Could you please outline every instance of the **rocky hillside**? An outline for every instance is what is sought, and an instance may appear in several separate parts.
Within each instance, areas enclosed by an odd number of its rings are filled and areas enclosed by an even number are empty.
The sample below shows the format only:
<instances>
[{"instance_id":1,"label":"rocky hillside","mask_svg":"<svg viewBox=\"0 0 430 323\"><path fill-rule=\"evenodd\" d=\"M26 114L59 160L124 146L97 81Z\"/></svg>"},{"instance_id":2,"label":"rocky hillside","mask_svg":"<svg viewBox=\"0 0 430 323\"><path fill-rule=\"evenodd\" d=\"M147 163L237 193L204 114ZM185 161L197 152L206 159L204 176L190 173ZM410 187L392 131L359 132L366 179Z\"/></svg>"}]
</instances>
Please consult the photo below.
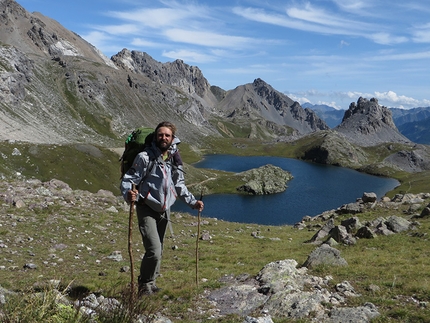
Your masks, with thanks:
<instances>
[{"instance_id":1,"label":"rocky hillside","mask_svg":"<svg viewBox=\"0 0 430 323\"><path fill-rule=\"evenodd\" d=\"M273 129L278 136L286 135L289 128L291 133L297 136L321 130L329 129L326 123L321 119L310 109L303 109L298 102L292 100L272 87L261 79L256 79L253 83L242 85L228 92L218 106L224 117L231 121L240 120L248 122L253 122L263 128Z\"/></svg>"},{"instance_id":2,"label":"rocky hillside","mask_svg":"<svg viewBox=\"0 0 430 323\"><path fill-rule=\"evenodd\" d=\"M348 110L346 111L341 124L334 129L343 135L351 142L360 146L374 146L379 144L388 142L405 143L410 143L410 140L401 134L396 127L393 121L391 112L388 108L379 105L377 99L373 98L369 100L364 98L360 97L356 103L351 103Z\"/></svg>"},{"instance_id":3,"label":"rocky hillside","mask_svg":"<svg viewBox=\"0 0 430 323\"><path fill-rule=\"evenodd\" d=\"M64 28L57 22L39 13L29 13L13 0L0 0L0 50L1 54L0 75L0 95L2 102L0 118L0 140L16 140L37 143L93 143L110 147L123 140L125 135L138 126L154 127L161 119L176 120L181 138L197 142L201 136L237 135L228 130L230 124L247 125L247 129L241 136L268 138L288 133L298 136L327 127L312 111L302 109L299 104L273 89L262 80L257 80L251 85L241 86L230 92L210 85L198 67L188 65L180 60L164 63L157 62L146 53L124 49L110 59L106 57L96 48L74 33Z\"/></svg>"},{"instance_id":4,"label":"rocky hillside","mask_svg":"<svg viewBox=\"0 0 430 323\"><path fill-rule=\"evenodd\" d=\"M417 145L400 133L394 123L391 112L388 108L379 105L377 99L373 98L369 100L364 98L359 98L357 103L353 102L345 113L341 124L331 130L311 133L302 140L304 149L301 158L319 163L335 165L363 170L367 172L376 172L369 169L380 169L387 167L391 169L414 173L430 170L430 148L425 145ZM369 153L368 147L380 147L379 158L385 155L379 162L372 161L373 157ZM375 171L380 174L378 170Z\"/></svg>"},{"instance_id":5,"label":"rocky hillside","mask_svg":"<svg viewBox=\"0 0 430 323\"><path fill-rule=\"evenodd\" d=\"M408 122L398 126L399 131L408 138L412 141L417 143L430 145L430 130L429 126L430 122L430 117L420 121L416 121Z\"/></svg>"},{"instance_id":6,"label":"rocky hillside","mask_svg":"<svg viewBox=\"0 0 430 323\"><path fill-rule=\"evenodd\" d=\"M5 140L9 139L43 143L91 142L103 145L112 145L135 127L143 125L152 126L162 119L175 119L180 129L191 129L182 135L192 138L194 133L217 134L203 116L199 102L188 93L178 91L177 87L159 82L155 82L139 69L139 60L143 55L132 55L125 50L118 55L115 60L108 59L90 44L55 21L38 13L30 14L13 0L2 0L0 4L2 14L0 28L1 55L0 82L3 112L0 116L0 139ZM189 66L178 61L168 71L187 82L188 75L193 72ZM182 65L179 71L174 68L178 65Z\"/></svg>"}]
</instances>

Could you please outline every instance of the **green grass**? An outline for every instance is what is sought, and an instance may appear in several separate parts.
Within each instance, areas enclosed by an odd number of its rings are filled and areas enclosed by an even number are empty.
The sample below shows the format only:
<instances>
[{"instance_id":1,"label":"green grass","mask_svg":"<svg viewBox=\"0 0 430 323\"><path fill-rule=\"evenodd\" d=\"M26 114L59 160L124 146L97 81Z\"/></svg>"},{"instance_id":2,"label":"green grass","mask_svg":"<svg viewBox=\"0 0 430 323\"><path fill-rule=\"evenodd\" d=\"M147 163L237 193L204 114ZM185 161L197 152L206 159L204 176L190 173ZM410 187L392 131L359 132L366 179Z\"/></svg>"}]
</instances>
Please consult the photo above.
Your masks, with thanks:
<instances>
[{"instance_id":1,"label":"green grass","mask_svg":"<svg viewBox=\"0 0 430 323\"><path fill-rule=\"evenodd\" d=\"M128 228L128 209L123 207L115 199L108 202L104 199L78 192L80 199L74 199L74 205L63 205L58 201L44 208L18 209L3 203L1 207L1 222L0 239L9 247L0 249L7 268L0 270L1 287L23 293L35 285L46 285L50 279L61 280L62 291L68 286L74 291L89 291L125 300L124 293L130 281L130 272L121 272L121 268L129 265L127 244ZM174 236L168 231L165 242L161 276L156 283L163 288L161 294L151 297L148 304L135 310L144 313L159 311L171 318L179 318L185 322L195 322L205 318L204 309L209 310L210 306L198 295L221 286L219 280L223 275L256 274L269 262L285 259L294 259L301 265L316 246L304 242L312 237L315 231L297 230L290 226L267 226L254 224L232 223L202 216L201 232L206 231L213 237L210 241L199 241L199 257L198 268L199 286L196 285L196 247L197 219L194 213L174 213L172 217ZM323 277L330 274L333 278L331 289L337 283L348 280L362 297L348 299L348 305L357 306L369 301L377 306L382 315L376 322L430 322L430 308L421 308L416 301L430 302L430 252L428 248L428 234L430 230L430 218L418 220L421 224L416 231L402 233L386 237L380 236L373 240L360 239L355 246L337 246L349 265L345 267L332 267L322 266L309 270L310 274ZM362 223L380 216L387 217L391 215L404 216L407 204L394 209L380 208L358 215ZM133 231L133 253L136 274L143 250L136 224ZM23 307L19 301L7 308L12 314L16 311L31 311L31 307ZM123 259L120 263L107 258L115 250L121 251ZM109 213L104 210L114 204L120 213ZM25 263L34 263L38 267L33 270L22 268ZM116 313L118 320L113 322L125 322L124 313ZM241 322L237 317L230 317L223 322ZM368 289L372 283L381 289L375 292ZM352 215L343 215L335 219L337 223ZM262 239L256 239L250 234L258 231ZM54 315L56 310L51 308L46 315ZM64 244L64 248L58 248L58 244Z\"/></svg>"},{"instance_id":2,"label":"green grass","mask_svg":"<svg viewBox=\"0 0 430 323\"><path fill-rule=\"evenodd\" d=\"M46 181L56 178L65 182L78 191L65 200L56 200L52 203L38 202L30 208L17 209L4 202L0 207L0 240L9 247L0 249L5 269L0 270L0 283L2 287L21 292L28 291L35 284L45 283L52 279L60 279L62 289L70 285L75 292L94 292L122 298L131 275L120 271L122 267L129 265L127 246L128 210L118 199L95 197L89 194L103 188L119 196L119 154L108 149L87 145L58 145L54 146L3 142L0 146L0 173L3 177L2 193L8 190L7 180L35 178ZM150 300L150 304L137 304L134 311L148 312L162 310L164 315L187 322L195 322L204 319L203 309L209 309L209 305L199 296L205 290L220 287L219 278L224 275L255 274L267 263L283 259L294 259L301 265L316 246L304 243L316 232L294 229L290 226L267 226L226 222L209 218L202 228L210 233L212 241L199 241L199 277L203 280L196 287L195 278L196 214L177 214L173 218L174 235L166 237L162 274L158 282L163 292ZM375 322L430 322L429 307L420 307L419 302L430 302L430 266L428 246L428 234L430 230L430 218L418 220L421 224L416 231L368 240L362 239L354 246L338 246L349 267L317 267L309 273L320 276L333 275L333 285L344 280L349 280L362 296L348 301L350 306L373 302L382 314ZM206 193L234 192L240 180L227 172L197 169L189 165L208 152L242 155L271 156L298 158L305 144L265 143L243 138L229 139L208 138L202 150L184 143L180 146L185 165L187 184L192 192L198 195L204 186ZM370 166L366 169L372 173L390 174L401 182L401 186L386 194L430 192L430 172L411 174ZM406 205L398 208L380 208L358 215L362 222L381 216L387 217L392 215L405 216ZM133 228L133 247L136 271L143 251L138 230ZM383 146L366 150L374 164L385 158L387 151ZM24 311L31 318L33 306L24 307L18 297L8 310L14 319L15 312ZM121 251L123 259L120 263L106 258L115 250ZM51 308L44 318L57 315L69 315L61 310ZM116 322L126 322L127 313L116 313ZM224 319L225 322L241 322L240 318L233 316ZM34 270L22 268L27 263L35 263L38 267ZM113 204L120 213L110 213L105 210ZM250 234L258 230L264 239L255 239ZM373 283L381 289L372 293L368 288ZM20 150L21 155L12 155L14 147ZM335 221L339 221L351 215L344 215ZM289 322L283 318L274 322ZM67 247L59 248L60 243Z\"/></svg>"},{"instance_id":3,"label":"green grass","mask_svg":"<svg viewBox=\"0 0 430 323\"><path fill-rule=\"evenodd\" d=\"M48 181L54 178L68 183L71 188L97 192L100 188L111 191L119 196L120 170L119 154L108 149L85 144L65 145L40 145L25 143L10 143L2 142L0 146L0 174L7 178L17 178L16 174L21 173L18 177L22 179L34 178L43 181ZM228 193L237 193L236 188L244 183L243 177L229 172L200 169L192 167L189 163L185 163L186 181L192 193L198 194L203 190L205 194ZM181 144L181 155L185 161L195 162L202 156L187 145ZM15 148L19 151L19 155L13 153Z\"/></svg>"},{"instance_id":4,"label":"green grass","mask_svg":"<svg viewBox=\"0 0 430 323\"><path fill-rule=\"evenodd\" d=\"M119 156L110 150L89 145L80 144L74 145L40 145L25 143L10 143L2 142L0 145L0 174L8 178L16 178L18 172L21 178L35 178L44 181L48 181L54 178L68 183L71 188L78 189L87 190L91 192L96 192L100 189L107 189L119 195L119 187L120 165L118 161ZM13 154L15 147L21 154Z\"/></svg>"}]
</instances>

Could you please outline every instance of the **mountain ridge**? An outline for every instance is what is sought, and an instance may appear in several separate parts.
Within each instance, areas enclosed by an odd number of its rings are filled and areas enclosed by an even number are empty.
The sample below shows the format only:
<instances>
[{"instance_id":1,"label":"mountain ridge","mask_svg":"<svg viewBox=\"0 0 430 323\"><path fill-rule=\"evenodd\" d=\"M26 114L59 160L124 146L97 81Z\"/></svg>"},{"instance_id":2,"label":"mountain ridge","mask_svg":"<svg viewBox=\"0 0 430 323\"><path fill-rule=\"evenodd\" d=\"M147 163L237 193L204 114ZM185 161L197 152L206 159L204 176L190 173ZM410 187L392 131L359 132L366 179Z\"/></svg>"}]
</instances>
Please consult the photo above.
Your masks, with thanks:
<instances>
[{"instance_id":1,"label":"mountain ridge","mask_svg":"<svg viewBox=\"0 0 430 323\"><path fill-rule=\"evenodd\" d=\"M124 49L109 60L93 46L74 33L66 29L54 20L37 13L30 14L14 0L3 0L0 5L3 13L0 39L4 69L2 79L10 82L3 82L2 87L11 89L1 96L8 103L2 108L5 112L0 118L4 131L0 131L0 140L20 140L38 143L56 143L79 142L113 145L133 129L139 126L153 126L163 119L175 120L180 134L184 139L196 142L200 136L235 136L233 129L228 129L230 123L247 129L243 136L260 139L272 139L282 137L295 139L315 131L329 129L324 121L311 110L302 108L299 104L260 79L228 91L211 86L198 67L187 65L181 60L165 63L157 62L146 53Z\"/></svg>"},{"instance_id":2,"label":"mountain ridge","mask_svg":"<svg viewBox=\"0 0 430 323\"><path fill-rule=\"evenodd\" d=\"M379 105L376 99L359 98L345 114L342 124L333 129L311 109L302 106L261 79L227 90L211 85L197 66L191 66L178 59L172 62L162 63L153 59L148 53L124 49L109 59L93 46L55 21L38 13L30 14L13 0L1 0L0 5L0 32L0 96L2 100L0 115L0 141L20 141L38 144L88 144L110 148L120 147L129 133L137 127L153 127L162 120L173 120L177 126L179 138L197 148L206 144L205 138L237 138L250 139L265 143L291 143L301 139L315 141L314 147L308 143L310 151L296 153L299 158L357 168L368 160L360 147L376 146L387 143L399 143L413 147L413 143L399 133L387 109ZM348 161L346 150L356 157ZM429 153L419 153L425 160ZM317 147L322 137L325 144ZM342 162L335 160L341 155Z\"/></svg>"}]
</instances>

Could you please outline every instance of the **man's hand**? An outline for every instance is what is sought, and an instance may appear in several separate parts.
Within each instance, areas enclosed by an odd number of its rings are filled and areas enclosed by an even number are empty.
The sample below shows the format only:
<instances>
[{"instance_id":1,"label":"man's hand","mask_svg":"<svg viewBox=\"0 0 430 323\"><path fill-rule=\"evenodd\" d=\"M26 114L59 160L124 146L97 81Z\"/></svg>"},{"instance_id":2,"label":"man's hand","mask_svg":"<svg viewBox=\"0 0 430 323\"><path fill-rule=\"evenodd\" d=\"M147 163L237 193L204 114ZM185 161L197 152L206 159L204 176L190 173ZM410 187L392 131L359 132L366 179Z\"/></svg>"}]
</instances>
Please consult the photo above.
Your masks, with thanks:
<instances>
[{"instance_id":1,"label":"man's hand","mask_svg":"<svg viewBox=\"0 0 430 323\"><path fill-rule=\"evenodd\" d=\"M134 190L129 190L127 193L127 201L130 202L135 202L138 194L138 192L135 188Z\"/></svg>"},{"instance_id":2,"label":"man's hand","mask_svg":"<svg viewBox=\"0 0 430 323\"><path fill-rule=\"evenodd\" d=\"M198 210L199 212L203 211L204 207L204 205L203 201L199 200L194 204L193 208Z\"/></svg>"}]
</instances>

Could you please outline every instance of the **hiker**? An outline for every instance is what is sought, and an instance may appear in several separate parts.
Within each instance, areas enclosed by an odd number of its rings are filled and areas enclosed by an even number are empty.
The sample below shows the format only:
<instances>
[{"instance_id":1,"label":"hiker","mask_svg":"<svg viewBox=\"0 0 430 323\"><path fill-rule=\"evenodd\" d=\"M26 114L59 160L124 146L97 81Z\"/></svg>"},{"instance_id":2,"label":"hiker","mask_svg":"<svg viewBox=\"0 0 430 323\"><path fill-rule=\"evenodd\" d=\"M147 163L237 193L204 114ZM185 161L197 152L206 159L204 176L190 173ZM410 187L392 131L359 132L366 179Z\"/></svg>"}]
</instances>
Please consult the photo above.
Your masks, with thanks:
<instances>
[{"instance_id":1,"label":"hiker","mask_svg":"<svg viewBox=\"0 0 430 323\"><path fill-rule=\"evenodd\" d=\"M176 129L175 125L166 121L161 123L156 127L152 144L137 155L130 169L124 175L121 182L121 191L124 198L128 203L135 202L139 227L142 237L145 253L141 261L140 274L138 278L138 286L139 296L152 294L160 291L155 282L159 273L162 255L163 241L168 222L170 218L170 208L175 201L177 196L191 207L200 211L204 208L203 202L196 199L192 193L188 191L184 181L184 175L182 162L176 146L180 141L175 135ZM133 183L137 189L133 191Z\"/></svg>"}]
</instances>

